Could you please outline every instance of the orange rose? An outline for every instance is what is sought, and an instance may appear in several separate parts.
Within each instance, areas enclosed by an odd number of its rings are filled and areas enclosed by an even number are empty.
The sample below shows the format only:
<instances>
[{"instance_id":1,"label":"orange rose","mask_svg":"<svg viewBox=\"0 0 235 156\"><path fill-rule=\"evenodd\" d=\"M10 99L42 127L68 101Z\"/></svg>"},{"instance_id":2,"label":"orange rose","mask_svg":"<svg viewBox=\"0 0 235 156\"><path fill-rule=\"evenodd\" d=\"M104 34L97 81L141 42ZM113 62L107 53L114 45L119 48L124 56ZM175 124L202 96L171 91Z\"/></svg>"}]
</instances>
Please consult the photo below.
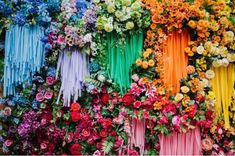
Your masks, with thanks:
<instances>
[{"instance_id":1,"label":"orange rose","mask_svg":"<svg viewBox=\"0 0 235 156\"><path fill-rule=\"evenodd\" d=\"M76 103L72 103L71 108L72 111L76 111L80 110L81 106L80 107L79 103L75 102Z\"/></svg>"},{"instance_id":2,"label":"orange rose","mask_svg":"<svg viewBox=\"0 0 235 156\"><path fill-rule=\"evenodd\" d=\"M190 20L188 23L189 27L192 27L190 28L195 29L197 25L196 24L193 20Z\"/></svg>"},{"instance_id":3,"label":"orange rose","mask_svg":"<svg viewBox=\"0 0 235 156\"><path fill-rule=\"evenodd\" d=\"M143 62L142 63L142 68L147 69L148 67L148 63L149 62L145 61Z\"/></svg>"},{"instance_id":4,"label":"orange rose","mask_svg":"<svg viewBox=\"0 0 235 156\"><path fill-rule=\"evenodd\" d=\"M195 70L194 66L192 66L190 65L186 67L186 70L188 74L191 74L195 72Z\"/></svg>"},{"instance_id":5,"label":"orange rose","mask_svg":"<svg viewBox=\"0 0 235 156\"><path fill-rule=\"evenodd\" d=\"M155 63L152 59L148 61L148 65L151 67L153 67Z\"/></svg>"},{"instance_id":6,"label":"orange rose","mask_svg":"<svg viewBox=\"0 0 235 156\"><path fill-rule=\"evenodd\" d=\"M143 65L142 64L142 60L141 59L137 59L136 61L136 65L139 66Z\"/></svg>"}]
</instances>

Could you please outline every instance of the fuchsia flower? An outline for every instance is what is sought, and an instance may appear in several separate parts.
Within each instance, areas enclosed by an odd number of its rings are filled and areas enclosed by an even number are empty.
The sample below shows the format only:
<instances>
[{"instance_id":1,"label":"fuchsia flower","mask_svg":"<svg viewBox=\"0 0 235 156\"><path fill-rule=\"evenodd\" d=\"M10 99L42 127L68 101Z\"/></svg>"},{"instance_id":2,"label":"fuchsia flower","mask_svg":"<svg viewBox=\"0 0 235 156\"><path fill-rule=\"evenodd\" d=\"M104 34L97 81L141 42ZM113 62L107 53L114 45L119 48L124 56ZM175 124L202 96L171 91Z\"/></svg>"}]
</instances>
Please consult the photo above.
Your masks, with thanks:
<instances>
[{"instance_id":1,"label":"fuchsia flower","mask_svg":"<svg viewBox=\"0 0 235 156\"><path fill-rule=\"evenodd\" d=\"M39 103L40 102L44 101L44 96L42 92L40 92L36 94L36 99Z\"/></svg>"},{"instance_id":2,"label":"fuchsia flower","mask_svg":"<svg viewBox=\"0 0 235 156\"><path fill-rule=\"evenodd\" d=\"M132 82L131 87L129 91L131 94L138 96L145 90L141 88L135 83L133 83Z\"/></svg>"},{"instance_id":3,"label":"fuchsia flower","mask_svg":"<svg viewBox=\"0 0 235 156\"><path fill-rule=\"evenodd\" d=\"M45 95L44 93L44 98L48 100L52 99L53 95L53 92L51 91L46 91Z\"/></svg>"},{"instance_id":4,"label":"fuchsia flower","mask_svg":"<svg viewBox=\"0 0 235 156\"><path fill-rule=\"evenodd\" d=\"M70 148L70 150L71 154L76 155L80 155L81 153L81 148L80 144L73 144Z\"/></svg>"},{"instance_id":5,"label":"fuchsia flower","mask_svg":"<svg viewBox=\"0 0 235 156\"><path fill-rule=\"evenodd\" d=\"M159 123L162 124L167 124L168 122L168 118L166 116L162 116L164 117L161 117ZM173 122L173 121L172 120L172 122Z\"/></svg>"},{"instance_id":6,"label":"fuchsia flower","mask_svg":"<svg viewBox=\"0 0 235 156\"><path fill-rule=\"evenodd\" d=\"M5 144L8 148L9 147L13 144L13 140L9 139L7 139L6 141L5 139L4 146Z\"/></svg>"},{"instance_id":7,"label":"fuchsia flower","mask_svg":"<svg viewBox=\"0 0 235 156\"><path fill-rule=\"evenodd\" d=\"M65 43L65 38L63 36L59 35L57 39L57 43L61 45L64 45Z\"/></svg>"},{"instance_id":8,"label":"fuchsia flower","mask_svg":"<svg viewBox=\"0 0 235 156\"><path fill-rule=\"evenodd\" d=\"M173 125L177 128L181 127L180 126L180 116L177 115L173 117L172 120Z\"/></svg>"},{"instance_id":9,"label":"fuchsia flower","mask_svg":"<svg viewBox=\"0 0 235 156\"><path fill-rule=\"evenodd\" d=\"M141 101L135 101L133 105L134 105L134 108L140 108L141 104Z\"/></svg>"},{"instance_id":10,"label":"fuchsia flower","mask_svg":"<svg viewBox=\"0 0 235 156\"><path fill-rule=\"evenodd\" d=\"M55 77L50 76L46 78L46 83L49 85L53 85L54 84L56 80L55 81Z\"/></svg>"},{"instance_id":11,"label":"fuchsia flower","mask_svg":"<svg viewBox=\"0 0 235 156\"><path fill-rule=\"evenodd\" d=\"M146 119L150 118L148 117L150 116L148 111L144 111L143 113L143 117Z\"/></svg>"}]
</instances>

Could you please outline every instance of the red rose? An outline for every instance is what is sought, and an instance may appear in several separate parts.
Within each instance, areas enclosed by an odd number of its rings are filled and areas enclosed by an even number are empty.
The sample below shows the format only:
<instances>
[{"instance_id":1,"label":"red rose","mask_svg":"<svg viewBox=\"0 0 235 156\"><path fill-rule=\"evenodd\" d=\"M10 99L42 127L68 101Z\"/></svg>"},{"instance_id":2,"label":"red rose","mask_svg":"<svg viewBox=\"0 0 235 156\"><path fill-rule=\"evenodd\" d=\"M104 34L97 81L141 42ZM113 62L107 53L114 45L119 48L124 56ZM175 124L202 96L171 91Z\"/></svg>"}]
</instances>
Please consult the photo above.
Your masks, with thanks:
<instances>
[{"instance_id":1,"label":"red rose","mask_svg":"<svg viewBox=\"0 0 235 156\"><path fill-rule=\"evenodd\" d=\"M107 131L103 130L101 130L99 134L101 137L106 138L108 134Z\"/></svg>"},{"instance_id":2,"label":"red rose","mask_svg":"<svg viewBox=\"0 0 235 156\"><path fill-rule=\"evenodd\" d=\"M196 101L200 103L204 102L205 99L203 95L201 94L196 94L195 99Z\"/></svg>"},{"instance_id":3,"label":"red rose","mask_svg":"<svg viewBox=\"0 0 235 156\"><path fill-rule=\"evenodd\" d=\"M74 111L72 112L71 113L71 118L73 122L76 122L80 120L80 113Z\"/></svg>"},{"instance_id":4,"label":"red rose","mask_svg":"<svg viewBox=\"0 0 235 156\"><path fill-rule=\"evenodd\" d=\"M212 119L213 117L213 113L215 113L211 110L208 110L206 113L206 119Z\"/></svg>"},{"instance_id":5,"label":"red rose","mask_svg":"<svg viewBox=\"0 0 235 156\"><path fill-rule=\"evenodd\" d=\"M98 142L97 144L96 142L96 148L98 149L102 149L103 145L103 143L102 142Z\"/></svg>"},{"instance_id":6,"label":"red rose","mask_svg":"<svg viewBox=\"0 0 235 156\"><path fill-rule=\"evenodd\" d=\"M82 136L87 137L91 136L90 135L90 131L86 129L83 129L82 132Z\"/></svg>"},{"instance_id":7,"label":"red rose","mask_svg":"<svg viewBox=\"0 0 235 156\"><path fill-rule=\"evenodd\" d=\"M194 117L197 111L197 105L195 104L196 105L192 105L190 108L191 111L188 113L189 117L192 118Z\"/></svg>"},{"instance_id":8,"label":"red rose","mask_svg":"<svg viewBox=\"0 0 235 156\"><path fill-rule=\"evenodd\" d=\"M112 127L112 121L109 117L108 119L104 119L102 120L102 124L103 128L107 129L111 127Z\"/></svg>"},{"instance_id":9,"label":"red rose","mask_svg":"<svg viewBox=\"0 0 235 156\"><path fill-rule=\"evenodd\" d=\"M110 99L109 94L104 94L101 99L102 102L106 104L109 100Z\"/></svg>"},{"instance_id":10,"label":"red rose","mask_svg":"<svg viewBox=\"0 0 235 156\"><path fill-rule=\"evenodd\" d=\"M72 155L80 155L81 154L80 150L81 152L81 148L80 144L74 144L70 147L70 151Z\"/></svg>"},{"instance_id":11,"label":"red rose","mask_svg":"<svg viewBox=\"0 0 235 156\"><path fill-rule=\"evenodd\" d=\"M123 102L125 106L128 106L132 104L134 100L134 96L130 94L125 94L122 99L122 103Z\"/></svg>"},{"instance_id":12,"label":"red rose","mask_svg":"<svg viewBox=\"0 0 235 156\"><path fill-rule=\"evenodd\" d=\"M141 101L137 101L135 102L134 103L134 108L140 108L141 104L142 104Z\"/></svg>"},{"instance_id":13,"label":"red rose","mask_svg":"<svg viewBox=\"0 0 235 156\"><path fill-rule=\"evenodd\" d=\"M146 119L148 119L150 115L149 116L149 112L145 111L143 113L143 117Z\"/></svg>"},{"instance_id":14,"label":"red rose","mask_svg":"<svg viewBox=\"0 0 235 156\"><path fill-rule=\"evenodd\" d=\"M76 111L80 110L81 106L80 107L79 103L75 102L76 103L72 103L71 108L72 111Z\"/></svg>"}]
</instances>

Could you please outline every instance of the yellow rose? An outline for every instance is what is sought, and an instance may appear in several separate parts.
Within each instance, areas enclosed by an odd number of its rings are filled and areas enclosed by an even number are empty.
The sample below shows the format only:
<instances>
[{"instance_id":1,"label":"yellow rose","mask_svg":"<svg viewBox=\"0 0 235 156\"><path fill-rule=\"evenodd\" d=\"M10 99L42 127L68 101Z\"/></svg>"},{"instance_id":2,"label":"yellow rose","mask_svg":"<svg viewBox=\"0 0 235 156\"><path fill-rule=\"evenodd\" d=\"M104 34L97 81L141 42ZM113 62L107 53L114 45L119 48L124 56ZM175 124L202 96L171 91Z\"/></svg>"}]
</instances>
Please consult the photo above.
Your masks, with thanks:
<instances>
[{"instance_id":1,"label":"yellow rose","mask_svg":"<svg viewBox=\"0 0 235 156\"><path fill-rule=\"evenodd\" d=\"M228 53L227 56L228 61L231 62L235 62L235 54L232 54Z\"/></svg>"},{"instance_id":2,"label":"yellow rose","mask_svg":"<svg viewBox=\"0 0 235 156\"><path fill-rule=\"evenodd\" d=\"M216 60L212 62L213 67L220 67L222 65L222 61L220 60Z\"/></svg>"},{"instance_id":3,"label":"yellow rose","mask_svg":"<svg viewBox=\"0 0 235 156\"><path fill-rule=\"evenodd\" d=\"M106 32L110 32L113 31L113 25L110 23L106 23L104 26L104 28Z\"/></svg>"},{"instance_id":4,"label":"yellow rose","mask_svg":"<svg viewBox=\"0 0 235 156\"><path fill-rule=\"evenodd\" d=\"M134 23L131 21L130 21L126 23L126 29L130 30L134 28Z\"/></svg>"},{"instance_id":5,"label":"yellow rose","mask_svg":"<svg viewBox=\"0 0 235 156\"><path fill-rule=\"evenodd\" d=\"M150 54L146 51L143 53L143 57L145 58L149 57Z\"/></svg>"},{"instance_id":6,"label":"yellow rose","mask_svg":"<svg viewBox=\"0 0 235 156\"><path fill-rule=\"evenodd\" d=\"M153 67L155 63L154 60L153 61L152 59L148 61L148 65L151 67Z\"/></svg>"},{"instance_id":7,"label":"yellow rose","mask_svg":"<svg viewBox=\"0 0 235 156\"><path fill-rule=\"evenodd\" d=\"M207 70L206 73L205 73L207 78L210 79L214 78L215 74L213 70Z\"/></svg>"},{"instance_id":8,"label":"yellow rose","mask_svg":"<svg viewBox=\"0 0 235 156\"><path fill-rule=\"evenodd\" d=\"M113 5L108 5L107 8L108 13L112 13L115 12L115 6Z\"/></svg>"},{"instance_id":9,"label":"yellow rose","mask_svg":"<svg viewBox=\"0 0 235 156\"><path fill-rule=\"evenodd\" d=\"M142 60L141 59L137 59L136 61L136 65L139 66L143 65L142 64Z\"/></svg>"},{"instance_id":10,"label":"yellow rose","mask_svg":"<svg viewBox=\"0 0 235 156\"><path fill-rule=\"evenodd\" d=\"M148 67L148 62L147 61L143 61L142 66L142 68L147 69Z\"/></svg>"},{"instance_id":11,"label":"yellow rose","mask_svg":"<svg viewBox=\"0 0 235 156\"><path fill-rule=\"evenodd\" d=\"M183 94L179 93L177 93L174 99L175 99L176 102L178 102L182 100L183 98Z\"/></svg>"},{"instance_id":12,"label":"yellow rose","mask_svg":"<svg viewBox=\"0 0 235 156\"><path fill-rule=\"evenodd\" d=\"M131 0L122 0L122 4L125 6L130 6L131 4Z\"/></svg>"},{"instance_id":13,"label":"yellow rose","mask_svg":"<svg viewBox=\"0 0 235 156\"><path fill-rule=\"evenodd\" d=\"M182 86L181 89L182 92L184 93L188 93L190 89L186 86Z\"/></svg>"}]
</instances>

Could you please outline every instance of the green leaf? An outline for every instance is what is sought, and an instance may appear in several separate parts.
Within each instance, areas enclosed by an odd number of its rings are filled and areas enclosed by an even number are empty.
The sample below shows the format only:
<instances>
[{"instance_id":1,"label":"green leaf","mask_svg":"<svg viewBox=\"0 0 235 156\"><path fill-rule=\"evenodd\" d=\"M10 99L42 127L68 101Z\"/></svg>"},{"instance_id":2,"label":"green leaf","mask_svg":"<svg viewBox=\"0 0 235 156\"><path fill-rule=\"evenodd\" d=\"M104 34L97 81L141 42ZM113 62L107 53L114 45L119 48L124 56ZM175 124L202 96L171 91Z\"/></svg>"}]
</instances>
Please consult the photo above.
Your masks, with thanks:
<instances>
[{"instance_id":1,"label":"green leaf","mask_svg":"<svg viewBox=\"0 0 235 156\"><path fill-rule=\"evenodd\" d=\"M106 154L108 154L112 149L114 144L112 143L114 142L105 141L103 144L102 151Z\"/></svg>"}]
</instances>

